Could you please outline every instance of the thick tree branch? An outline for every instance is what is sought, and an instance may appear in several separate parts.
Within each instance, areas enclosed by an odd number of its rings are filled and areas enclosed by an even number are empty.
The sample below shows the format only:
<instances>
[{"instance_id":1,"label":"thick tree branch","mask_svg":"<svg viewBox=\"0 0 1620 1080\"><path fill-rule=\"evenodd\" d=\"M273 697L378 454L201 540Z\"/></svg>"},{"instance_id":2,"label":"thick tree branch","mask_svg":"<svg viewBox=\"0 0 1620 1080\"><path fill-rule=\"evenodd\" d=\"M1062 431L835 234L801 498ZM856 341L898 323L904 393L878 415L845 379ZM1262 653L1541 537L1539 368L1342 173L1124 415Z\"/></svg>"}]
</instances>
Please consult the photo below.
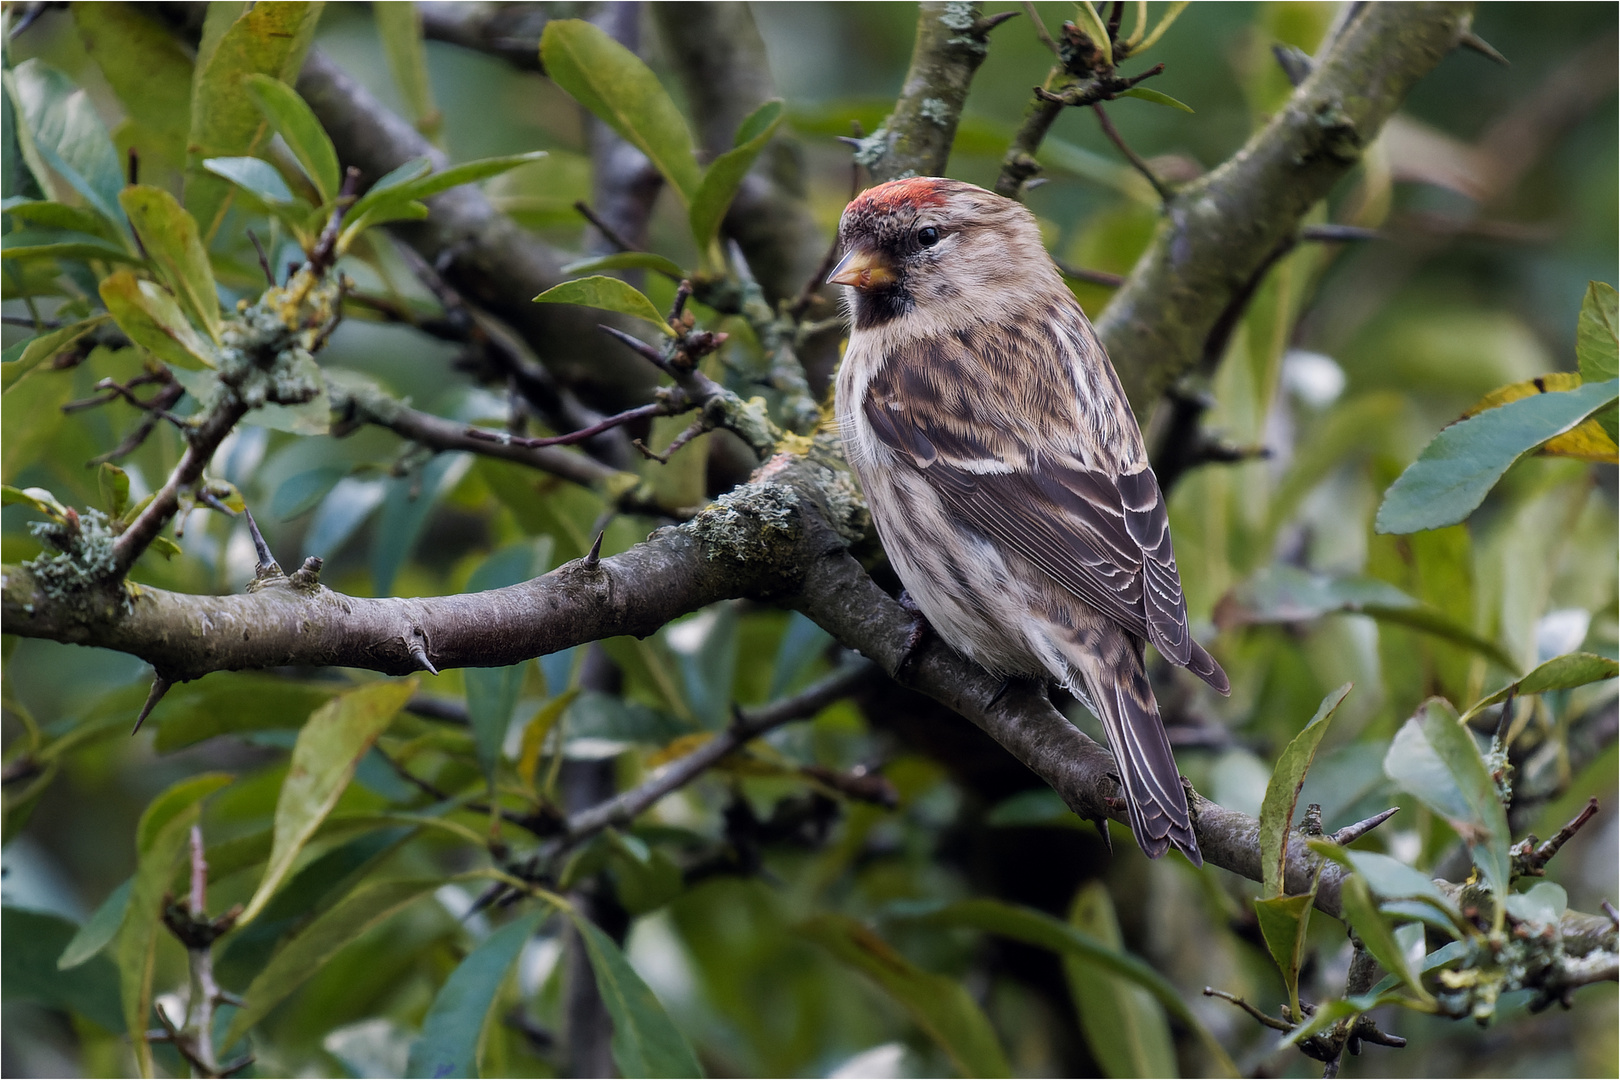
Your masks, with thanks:
<instances>
[{"instance_id":1,"label":"thick tree branch","mask_svg":"<svg viewBox=\"0 0 1620 1080\"><path fill-rule=\"evenodd\" d=\"M496 56L520 70L539 72L543 70L539 55L539 39L548 19L543 3L444 2L433 0L416 4L421 15L424 37Z\"/></svg>"},{"instance_id":2,"label":"thick tree branch","mask_svg":"<svg viewBox=\"0 0 1620 1080\"><path fill-rule=\"evenodd\" d=\"M1210 173L1182 187L1167 204L1158 234L1096 325L1135 409L1144 414L1168 386L1198 362L1210 331L1233 298L1276 247L1297 232L1301 219L1350 169L1412 87L1453 49L1471 24L1471 5L1456 3L1364 4L1286 104L1236 155Z\"/></svg>"},{"instance_id":3,"label":"thick tree branch","mask_svg":"<svg viewBox=\"0 0 1620 1080\"><path fill-rule=\"evenodd\" d=\"M934 176L944 173L963 106L973 77L988 51L988 33L1007 16L983 17L979 3L951 3L927 0L919 5L918 26L910 67L895 107L882 126L863 141L856 153L856 161L867 168L874 183L911 175Z\"/></svg>"}]
</instances>

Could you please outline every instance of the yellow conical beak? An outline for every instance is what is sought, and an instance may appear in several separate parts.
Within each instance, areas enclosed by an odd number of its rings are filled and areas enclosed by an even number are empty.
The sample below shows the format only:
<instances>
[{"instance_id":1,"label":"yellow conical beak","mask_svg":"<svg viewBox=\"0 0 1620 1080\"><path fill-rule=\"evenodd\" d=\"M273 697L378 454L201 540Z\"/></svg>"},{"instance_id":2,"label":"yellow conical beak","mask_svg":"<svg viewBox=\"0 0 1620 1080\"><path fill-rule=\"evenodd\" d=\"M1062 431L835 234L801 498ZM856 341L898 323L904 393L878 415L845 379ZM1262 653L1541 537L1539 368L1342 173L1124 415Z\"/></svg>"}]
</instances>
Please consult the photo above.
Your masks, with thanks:
<instances>
[{"instance_id":1,"label":"yellow conical beak","mask_svg":"<svg viewBox=\"0 0 1620 1080\"><path fill-rule=\"evenodd\" d=\"M844 255L827 279L828 283L846 285L862 290L876 288L891 284L897 279L896 273L880 254L862 249L854 249Z\"/></svg>"}]
</instances>

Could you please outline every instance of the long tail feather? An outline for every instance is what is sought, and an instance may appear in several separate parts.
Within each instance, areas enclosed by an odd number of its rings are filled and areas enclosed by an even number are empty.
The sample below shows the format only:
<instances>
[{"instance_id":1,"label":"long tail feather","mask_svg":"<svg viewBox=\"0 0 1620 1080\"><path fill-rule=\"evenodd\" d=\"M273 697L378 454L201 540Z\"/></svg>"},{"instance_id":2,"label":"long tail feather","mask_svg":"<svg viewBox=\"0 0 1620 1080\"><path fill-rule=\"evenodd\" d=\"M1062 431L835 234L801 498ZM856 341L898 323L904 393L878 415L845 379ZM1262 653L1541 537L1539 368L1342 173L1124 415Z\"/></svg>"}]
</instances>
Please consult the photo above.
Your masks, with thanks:
<instances>
[{"instance_id":1,"label":"long tail feather","mask_svg":"<svg viewBox=\"0 0 1620 1080\"><path fill-rule=\"evenodd\" d=\"M1173 846L1199 867L1203 861L1192 826L1185 792L1144 666L1141 644L1122 633L1095 652L1077 644L1064 648L1084 684L1085 695L1103 725L1118 768L1133 832L1147 856L1157 859Z\"/></svg>"}]
</instances>

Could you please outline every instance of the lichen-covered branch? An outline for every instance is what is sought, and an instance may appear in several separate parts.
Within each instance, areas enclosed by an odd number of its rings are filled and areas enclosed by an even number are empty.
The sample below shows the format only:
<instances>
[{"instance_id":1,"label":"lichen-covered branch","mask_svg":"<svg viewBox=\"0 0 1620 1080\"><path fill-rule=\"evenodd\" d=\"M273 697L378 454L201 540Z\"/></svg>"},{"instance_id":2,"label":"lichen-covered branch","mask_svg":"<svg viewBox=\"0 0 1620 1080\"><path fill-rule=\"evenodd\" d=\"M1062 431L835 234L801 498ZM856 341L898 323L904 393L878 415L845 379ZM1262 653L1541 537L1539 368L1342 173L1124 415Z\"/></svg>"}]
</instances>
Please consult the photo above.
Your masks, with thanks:
<instances>
[{"instance_id":1,"label":"lichen-covered branch","mask_svg":"<svg viewBox=\"0 0 1620 1080\"><path fill-rule=\"evenodd\" d=\"M563 257L494 208L478 188L465 184L430 199L431 215L423 222L398 227L400 232L459 293L517 330L558 380L597 407L611 412L646 399L650 386L649 372L628 358L605 352L600 346L599 314L567 305L533 304L533 297L566 279ZM424 156L442 169L446 158L406 121L380 105L360 84L317 49L311 51L296 85L332 139L342 162L359 168L368 182L410 160Z\"/></svg>"},{"instance_id":2,"label":"lichen-covered branch","mask_svg":"<svg viewBox=\"0 0 1620 1080\"><path fill-rule=\"evenodd\" d=\"M1471 5L1459 3L1363 4L1283 108L1237 154L1210 173L1179 189L1168 203L1156 237L1096 325L1137 413L1146 413L1161 393L1197 363L1211 330L1232 299L1278 245L1297 232L1301 219L1352 167L1413 86L1454 49L1471 24Z\"/></svg>"},{"instance_id":3,"label":"lichen-covered branch","mask_svg":"<svg viewBox=\"0 0 1620 1080\"><path fill-rule=\"evenodd\" d=\"M943 175L972 79L988 51L988 33L1014 12L984 18L979 3L925 1L919 5L918 26L910 67L894 110L879 129L866 138L856 153L856 161L867 169L875 183L913 175Z\"/></svg>"}]
</instances>

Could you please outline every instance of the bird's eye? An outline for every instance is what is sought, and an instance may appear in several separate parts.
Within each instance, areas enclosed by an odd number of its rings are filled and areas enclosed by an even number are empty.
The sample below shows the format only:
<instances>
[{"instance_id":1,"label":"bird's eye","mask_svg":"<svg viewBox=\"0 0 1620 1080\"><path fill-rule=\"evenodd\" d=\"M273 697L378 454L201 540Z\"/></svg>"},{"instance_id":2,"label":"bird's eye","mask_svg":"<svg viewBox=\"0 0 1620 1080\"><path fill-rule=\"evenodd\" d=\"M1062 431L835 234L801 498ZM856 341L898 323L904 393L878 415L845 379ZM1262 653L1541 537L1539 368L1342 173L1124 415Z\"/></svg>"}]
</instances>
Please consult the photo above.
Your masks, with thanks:
<instances>
[{"instance_id":1,"label":"bird's eye","mask_svg":"<svg viewBox=\"0 0 1620 1080\"><path fill-rule=\"evenodd\" d=\"M940 239L940 234L938 229L932 226L923 228L917 232L917 239L920 245L924 247L931 247L938 243Z\"/></svg>"}]
</instances>

